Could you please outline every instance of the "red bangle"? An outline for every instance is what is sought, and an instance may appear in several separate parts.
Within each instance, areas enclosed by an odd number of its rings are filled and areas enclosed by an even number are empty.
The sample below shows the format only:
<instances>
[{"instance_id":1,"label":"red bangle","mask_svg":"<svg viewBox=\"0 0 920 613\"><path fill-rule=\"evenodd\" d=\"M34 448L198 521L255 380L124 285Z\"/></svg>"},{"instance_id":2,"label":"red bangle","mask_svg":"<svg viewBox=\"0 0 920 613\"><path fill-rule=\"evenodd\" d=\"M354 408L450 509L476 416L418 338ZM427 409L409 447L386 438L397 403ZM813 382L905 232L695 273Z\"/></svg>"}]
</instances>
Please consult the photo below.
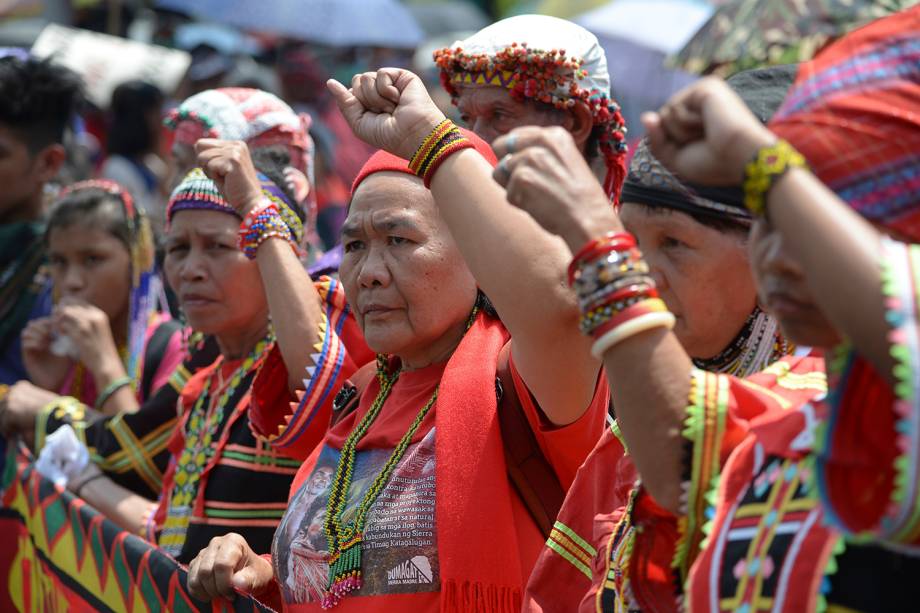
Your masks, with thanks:
<instances>
[{"instance_id":1,"label":"red bangle","mask_svg":"<svg viewBox=\"0 0 920 613\"><path fill-rule=\"evenodd\" d=\"M621 252L628 251L636 247L635 237L626 232L611 232L599 238L590 241L575 254L567 269L569 286L573 285L575 274L580 264L586 261L598 259L602 256L612 252Z\"/></svg>"},{"instance_id":2,"label":"red bangle","mask_svg":"<svg viewBox=\"0 0 920 613\"><path fill-rule=\"evenodd\" d=\"M587 311L593 311L599 308L637 296L644 295L649 298L654 298L658 297L656 288L647 284L634 284L603 297L601 300L591 306Z\"/></svg>"}]
</instances>

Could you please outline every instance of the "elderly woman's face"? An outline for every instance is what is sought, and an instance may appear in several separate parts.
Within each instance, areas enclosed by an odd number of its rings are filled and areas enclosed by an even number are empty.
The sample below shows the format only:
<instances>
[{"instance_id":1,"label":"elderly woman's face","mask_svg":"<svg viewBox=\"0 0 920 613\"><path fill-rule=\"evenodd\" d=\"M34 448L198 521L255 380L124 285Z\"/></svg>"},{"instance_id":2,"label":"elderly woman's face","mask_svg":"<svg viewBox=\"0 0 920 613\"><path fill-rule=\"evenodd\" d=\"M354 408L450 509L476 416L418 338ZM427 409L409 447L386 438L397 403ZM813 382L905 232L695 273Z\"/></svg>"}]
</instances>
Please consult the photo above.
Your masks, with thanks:
<instances>
[{"instance_id":1,"label":"elderly woman's face","mask_svg":"<svg viewBox=\"0 0 920 613\"><path fill-rule=\"evenodd\" d=\"M264 326L267 317L268 307L257 264L247 259L237 246L238 218L223 212L203 210L186 210L175 213L166 237L166 251L164 270L169 283L178 296L180 305L192 328L205 334L230 335L243 334L257 326Z\"/></svg>"},{"instance_id":2,"label":"elderly woman's face","mask_svg":"<svg viewBox=\"0 0 920 613\"><path fill-rule=\"evenodd\" d=\"M756 305L756 291L747 258L744 233L724 232L699 223L688 215L677 211L659 209L628 202L621 207L620 216L625 228L635 235L657 285L659 294L676 317L674 332L687 352L695 358L709 358L719 354L738 334Z\"/></svg>"},{"instance_id":3,"label":"elderly woman's face","mask_svg":"<svg viewBox=\"0 0 920 613\"><path fill-rule=\"evenodd\" d=\"M418 179L402 173L380 172L365 179L354 195L348 216L342 230L344 254L340 275L347 297L370 348L376 352L395 354L405 359L425 352L429 347L436 346L462 326L475 301L476 284L444 222L438 213L430 193Z\"/></svg>"}]
</instances>

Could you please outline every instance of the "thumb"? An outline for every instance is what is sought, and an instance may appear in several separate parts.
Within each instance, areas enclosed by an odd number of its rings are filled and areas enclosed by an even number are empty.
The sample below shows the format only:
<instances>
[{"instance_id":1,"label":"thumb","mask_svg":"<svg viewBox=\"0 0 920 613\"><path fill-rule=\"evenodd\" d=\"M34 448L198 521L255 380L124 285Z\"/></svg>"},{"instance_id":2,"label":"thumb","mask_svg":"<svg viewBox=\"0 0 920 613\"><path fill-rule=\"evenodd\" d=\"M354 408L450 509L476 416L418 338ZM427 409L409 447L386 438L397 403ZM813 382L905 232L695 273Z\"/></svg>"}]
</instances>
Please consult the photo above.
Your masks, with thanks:
<instances>
[{"instance_id":1,"label":"thumb","mask_svg":"<svg viewBox=\"0 0 920 613\"><path fill-rule=\"evenodd\" d=\"M270 578L260 575L257 564L249 564L234 574L231 579L232 586L239 591L249 594L256 594L263 590Z\"/></svg>"},{"instance_id":2,"label":"thumb","mask_svg":"<svg viewBox=\"0 0 920 613\"><path fill-rule=\"evenodd\" d=\"M359 120L364 111L364 107L351 91L335 79L330 79L327 83L327 87L333 96L344 118L352 127Z\"/></svg>"}]
</instances>

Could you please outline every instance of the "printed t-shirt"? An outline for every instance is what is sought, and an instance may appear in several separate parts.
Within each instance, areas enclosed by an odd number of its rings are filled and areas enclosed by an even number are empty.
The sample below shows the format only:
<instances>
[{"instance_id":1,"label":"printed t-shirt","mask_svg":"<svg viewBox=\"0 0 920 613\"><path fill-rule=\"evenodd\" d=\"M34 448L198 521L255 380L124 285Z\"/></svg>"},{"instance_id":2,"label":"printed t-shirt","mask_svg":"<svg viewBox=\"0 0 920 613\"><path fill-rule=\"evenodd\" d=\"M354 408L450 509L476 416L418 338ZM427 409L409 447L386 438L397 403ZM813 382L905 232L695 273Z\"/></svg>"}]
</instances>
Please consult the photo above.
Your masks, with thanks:
<instances>
[{"instance_id":1,"label":"printed t-shirt","mask_svg":"<svg viewBox=\"0 0 920 613\"><path fill-rule=\"evenodd\" d=\"M435 512L437 445L436 404L423 420L399 464L369 512L362 552L363 588L346 596L335 608L342 613L353 611L438 610L440 598L439 552ZM278 529L272 548L275 576L288 611L318 611L328 577L326 538L323 528L329 491L335 474L341 444L368 409L371 399L363 398L360 408L345 418L328 433L325 440L302 465L292 485L288 510ZM376 421L359 444L352 484L343 520L350 520L365 492L440 381L445 363L401 375ZM607 412L607 383L601 379L590 407L579 420L563 428L535 427L535 437L566 488L570 485L579 464L596 442L596 433ZM522 502L515 493L512 502L522 567L530 570L545 540ZM528 393L519 394L528 420L539 425L543 419ZM511 359L511 372L517 389L527 391ZM475 526L470 526L470 538L475 538Z\"/></svg>"}]
</instances>

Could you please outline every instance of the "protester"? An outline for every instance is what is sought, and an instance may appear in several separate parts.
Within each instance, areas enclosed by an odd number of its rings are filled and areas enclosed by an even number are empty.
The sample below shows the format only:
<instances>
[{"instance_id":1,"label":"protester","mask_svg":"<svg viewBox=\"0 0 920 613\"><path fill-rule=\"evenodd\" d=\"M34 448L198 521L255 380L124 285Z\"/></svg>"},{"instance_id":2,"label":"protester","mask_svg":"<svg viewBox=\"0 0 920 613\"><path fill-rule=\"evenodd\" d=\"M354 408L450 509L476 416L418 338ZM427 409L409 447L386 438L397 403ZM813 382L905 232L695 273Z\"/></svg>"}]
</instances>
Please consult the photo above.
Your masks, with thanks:
<instances>
[{"instance_id":1,"label":"protester","mask_svg":"<svg viewBox=\"0 0 920 613\"><path fill-rule=\"evenodd\" d=\"M31 381L42 388L70 397L105 414L136 410L141 403L163 385L182 360L181 326L160 310L162 286L154 265L153 235L147 219L124 188L114 182L95 180L75 184L65 190L52 208L47 221L47 242L50 276L57 305L50 316L32 319L22 333L23 357Z\"/></svg>"},{"instance_id":2,"label":"protester","mask_svg":"<svg viewBox=\"0 0 920 613\"><path fill-rule=\"evenodd\" d=\"M22 361L20 334L29 319L42 313L43 304L37 302L45 281L37 275L44 261L44 237L45 187L64 164L65 150L63 145L64 133L82 102L82 82L74 73L49 61L6 56L0 58L0 148L5 152L0 167L0 238L0 384L11 384L28 376Z\"/></svg>"},{"instance_id":3,"label":"protester","mask_svg":"<svg viewBox=\"0 0 920 613\"><path fill-rule=\"evenodd\" d=\"M117 86L112 95L110 124L108 128L107 158L100 169L99 176L113 181L125 187L132 196L140 209L148 216L155 233L161 233L164 224L165 214L167 167L161 156L161 130L164 95L155 85L141 81L130 81Z\"/></svg>"},{"instance_id":4,"label":"protester","mask_svg":"<svg viewBox=\"0 0 920 613\"><path fill-rule=\"evenodd\" d=\"M559 125L572 134L581 152L590 163L598 162L596 172L610 198L616 199L626 173L626 127L618 105L613 98L605 54L596 37L585 29L569 21L542 15L520 15L496 22L470 37L434 53L435 62L441 70L442 85L451 94L463 121L475 132L490 143L513 128L528 125L548 126Z\"/></svg>"},{"instance_id":5,"label":"protester","mask_svg":"<svg viewBox=\"0 0 920 613\"><path fill-rule=\"evenodd\" d=\"M608 392L581 338L567 334L576 307L563 285L558 243L515 209L465 197L462 173L437 173L430 195L407 161L420 140L407 132L413 118L404 115L402 125L387 124L393 116L369 111L376 104L373 73L354 77L354 96L338 83L334 92L356 134L374 144L389 144L399 156L381 151L370 159L356 180L349 216L343 231L344 255L338 300L353 305L369 346L380 353L378 362L351 378L360 388L347 388L357 407L338 415L326 433L328 382L338 376L341 349L333 338L309 366L299 401L290 410L261 400L273 396L256 382L253 424L281 450L308 454L293 487L288 509L276 536L271 563L257 556L242 537L232 534L211 543L190 565L189 590L200 597L231 596L233 586L266 598L279 591L286 610L317 610L322 606L348 610L432 609L506 611L520 610L524 583L545 538L529 505L505 468L506 447L530 434L553 475L565 488L603 430ZM257 256L275 324L297 334L278 336L289 373L298 359L289 355L332 327L317 312L318 300L304 301L302 283L290 286L298 267L284 241L263 239ZM247 168L236 168L234 150L200 142L202 165L223 178L223 192L242 208L258 201ZM450 143L477 149L470 154L486 173L494 159L487 145L470 132L452 131ZM498 406L522 413L523 432L510 432L499 424ZM299 439L324 431L321 446ZM427 99L422 83L414 76L411 85ZM512 392L521 406L508 408ZM454 178L454 183L437 182L441 175ZM497 399L496 378L505 382ZM393 583L405 571L409 581Z\"/></svg>"},{"instance_id":6,"label":"protester","mask_svg":"<svg viewBox=\"0 0 920 613\"><path fill-rule=\"evenodd\" d=\"M693 610L739 610L769 600L780 610L797 611L839 607L851 610L895 610L916 599L917 561L896 547L845 544L826 518L842 528L874 528L874 540L910 538L911 527L881 517L908 517L915 500L900 493L909 486L912 463L907 440L914 430L898 423L905 415L890 386L907 375L910 368L893 371L889 342L913 343L912 333L890 335L889 326L914 320L915 313L901 301L887 303L899 315L886 318L884 292L907 286L893 268L905 247L883 236L877 228L914 241L915 191L908 188L920 141L916 120L918 81L911 49L920 25L917 8L856 31L801 68L795 86L771 126L804 149L816 172L847 200L843 201L805 170L804 159L760 125L721 82L708 79L686 90L646 120L652 151L686 180L718 185L737 185L744 176L745 204L758 219L751 237L752 262L762 297L792 340L831 349L847 337L854 358L832 388L831 402L778 403L748 382L695 369L659 317L603 334L594 348L617 379L611 391L622 433L649 493L670 513L678 513L683 545L675 552L674 567L690 570L683 602ZM577 285L592 263L584 244L610 245L617 257L639 258L612 243L629 244L620 223L599 194L576 207L557 196L540 198L532 191L529 198L516 200L547 227L564 236L576 257L572 267ZM607 580L597 602L609 611L625 606L656 610L658 601L642 601L637 579L650 561L663 562L654 530L642 546L636 532L616 533L608 546ZM527 161L530 146L543 146L543 135L514 133L513 149ZM849 74L826 94L820 88L829 75ZM884 69L867 68L880 52L889 60ZM838 144L845 142L853 152L842 166ZM633 525L651 516L634 506ZM529 163L511 161L509 167L527 171ZM634 308L615 322L643 315ZM875 223L874 228L852 212L848 205ZM870 144L876 151L871 157L862 154ZM891 264L878 266L879 253Z\"/></svg>"},{"instance_id":7,"label":"protester","mask_svg":"<svg viewBox=\"0 0 920 613\"><path fill-rule=\"evenodd\" d=\"M652 156L643 141L634 155L623 192L620 216L626 229L635 236L662 299L676 317L674 333L688 354L696 357L692 362L700 369L743 377L757 373L792 351L792 345L778 332L776 319L762 311L748 264L746 240L753 219L741 205L742 191L683 185ZM637 548L642 549L644 534L656 534L656 551L666 551L661 569L644 554L643 567L629 577L633 591L642 594L644 603L655 602L654 610L673 610L676 606L669 569L677 544L677 520L660 511L653 514L654 521L632 526L630 516L624 514L628 505L655 508L646 493L635 486L638 475L622 444L617 425L614 421L579 472L528 584L524 611L595 610L598 591L607 578L608 545L614 532L635 531ZM743 72L728 81L761 120L767 120L781 103L796 74L794 65ZM800 353L784 361L782 376L761 377L758 383L790 402L824 391L823 360ZM578 156L568 137L547 140L545 144L575 160ZM559 177L549 174L549 182L562 186L579 176ZM790 389L789 379L810 382ZM618 373L608 373L613 386Z\"/></svg>"}]
</instances>

